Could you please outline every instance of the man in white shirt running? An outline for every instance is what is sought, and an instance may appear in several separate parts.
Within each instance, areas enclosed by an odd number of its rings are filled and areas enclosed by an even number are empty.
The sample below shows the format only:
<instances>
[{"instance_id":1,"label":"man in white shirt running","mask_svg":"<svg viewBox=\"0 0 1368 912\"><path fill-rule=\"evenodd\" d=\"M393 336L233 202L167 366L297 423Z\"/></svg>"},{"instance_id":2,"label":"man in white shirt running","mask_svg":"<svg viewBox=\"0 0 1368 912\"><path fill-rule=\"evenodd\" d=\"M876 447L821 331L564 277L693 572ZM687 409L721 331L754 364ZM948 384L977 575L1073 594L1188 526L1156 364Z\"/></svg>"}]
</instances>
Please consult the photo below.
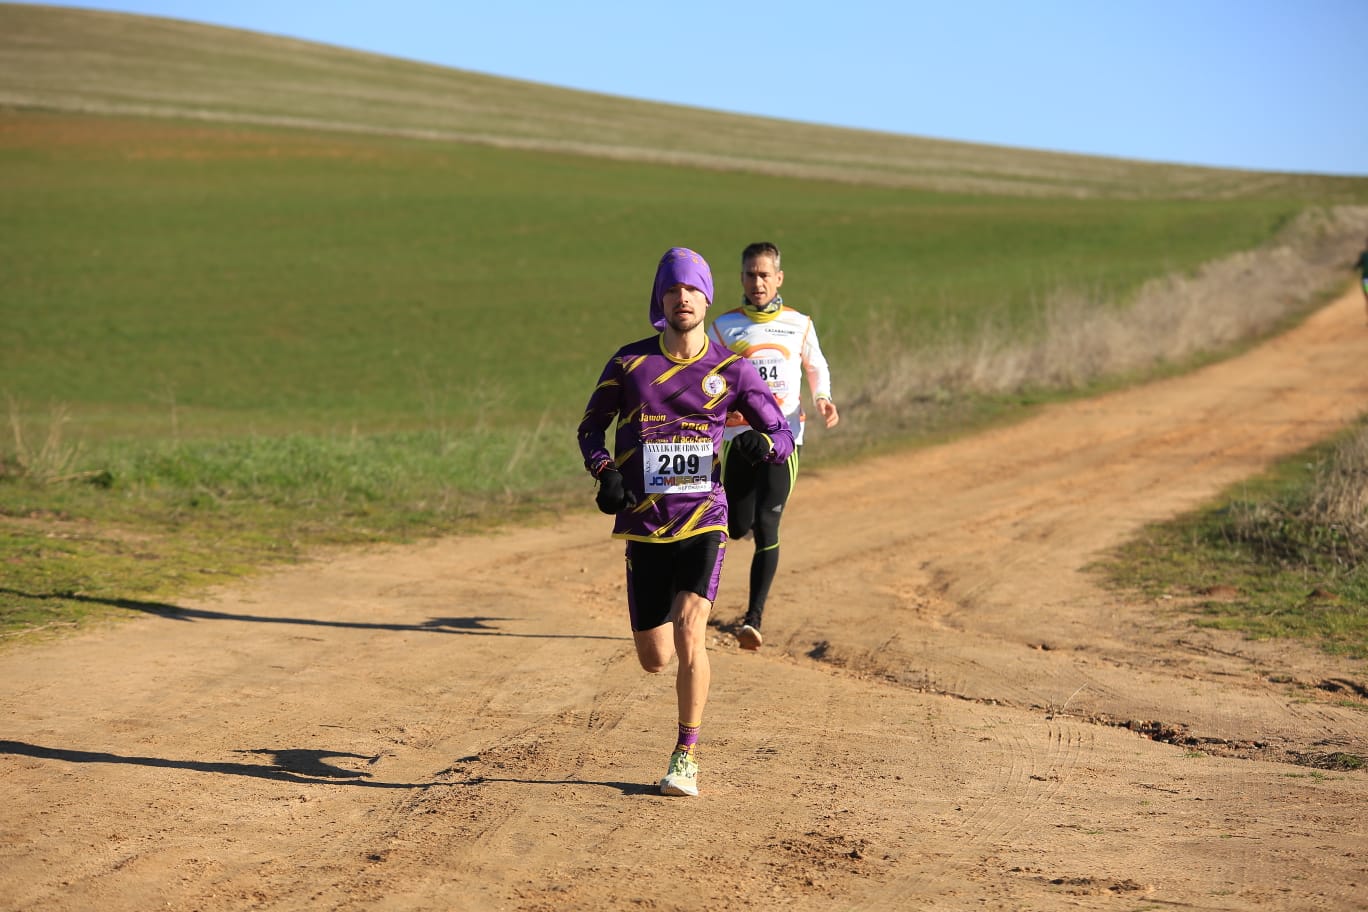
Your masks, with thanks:
<instances>
[{"instance_id":1,"label":"man in white shirt running","mask_svg":"<svg viewBox=\"0 0 1368 912\"><path fill-rule=\"evenodd\" d=\"M779 291L784 279L779 248L768 241L748 245L742 253L743 306L720 315L709 329L710 338L752 361L770 388L789 423L797 446L783 463L756 463L740 458L730 458L730 442L750 428L745 419L737 413L729 414L723 454L723 482L729 505L729 537L736 541L753 532L755 542L747 610L737 636L741 647L756 651L762 644L761 626L765 605L779 562L779 521L797 476L805 418L800 395L801 378L805 373L818 412L829 429L837 425L840 415L832 399L830 373L811 318L783 304Z\"/></svg>"}]
</instances>

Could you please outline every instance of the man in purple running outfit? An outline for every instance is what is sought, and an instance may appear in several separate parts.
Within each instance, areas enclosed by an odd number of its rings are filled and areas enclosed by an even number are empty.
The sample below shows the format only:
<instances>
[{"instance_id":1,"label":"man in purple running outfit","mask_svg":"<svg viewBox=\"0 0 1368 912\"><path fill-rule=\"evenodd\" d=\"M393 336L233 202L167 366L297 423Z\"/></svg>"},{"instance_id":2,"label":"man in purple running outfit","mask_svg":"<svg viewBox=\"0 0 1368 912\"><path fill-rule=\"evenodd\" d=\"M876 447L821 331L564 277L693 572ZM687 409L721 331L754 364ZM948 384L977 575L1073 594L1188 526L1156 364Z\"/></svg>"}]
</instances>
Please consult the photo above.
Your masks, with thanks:
<instances>
[{"instance_id":1,"label":"man in purple running outfit","mask_svg":"<svg viewBox=\"0 0 1368 912\"><path fill-rule=\"evenodd\" d=\"M602 512L616 516L612 537L626 541L626 585L630 620L639 661L646 672L660 673L677 653L678 734L661 790L663 795L698 795L696 744L711 680L705 638L708 615L716 596L725 551L728 513L718 460L728 411L740 411L752 429L732 442L732 453L754 462L782 463L793 450L793 435L766 383L749 360L708 341L703 322L713 298L713 281L707 261L690 249L675 247L666 252L657 266L649 312L657 334L621 347L608 362L589 400L577 433L586 468L600 482L595 501ZM606 432L617 421L612 455L606 447Z\"/></svg>"}]
</instances>

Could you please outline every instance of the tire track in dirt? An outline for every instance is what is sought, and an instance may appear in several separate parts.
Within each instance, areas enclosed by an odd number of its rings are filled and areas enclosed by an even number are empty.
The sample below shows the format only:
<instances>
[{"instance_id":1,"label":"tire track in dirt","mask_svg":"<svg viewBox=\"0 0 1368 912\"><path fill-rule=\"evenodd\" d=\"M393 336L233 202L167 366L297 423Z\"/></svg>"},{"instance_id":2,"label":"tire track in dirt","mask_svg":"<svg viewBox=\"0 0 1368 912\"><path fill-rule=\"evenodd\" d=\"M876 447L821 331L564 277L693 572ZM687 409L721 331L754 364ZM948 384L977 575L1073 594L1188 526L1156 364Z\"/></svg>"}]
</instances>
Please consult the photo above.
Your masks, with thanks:
<instances>
[{"instance_id":1,"label":"tire track in dirt","mask_svg":"<svg viewBox=\"0 0 1368 912\"><path fill-rule=\"evenodd\" d=\"M905 909L928 896L953 896L966 868L1014 838L1033 818L1050 809L1081 759L1092 746L1092 731L1088 726L1053 722L1043 725L1015 714L1009 717L995 714L984 717L972 739L975 755L973 769L986 771L982 778L966 780L957 794L953 818L938 831L937 845L945 848L929 857L913 855L901 859L873 889L858 890L848 907L863 909ZM962 778L966 764L946 764L937 772L944 782Z\"/></svg>"},{"instance_id":2,"label":"tire track in dirt","mask_svg":"<svg viewBox=\"0 0 1368 912\"><path fill-rule=\"evenodd\" d=\"M501 663L493 674L483 665L467 700L444 709L441 733L449 735L459 728L459 737L434 738L434 747L461 740L470 751L452 759L450 766L431 774L435 785L413 796L398 813L384 819L380 834L368 833L366 839L384 847L365 856L371 864L358 875L343 877L327 898L339 908L368 908L394 893L394 871L404 871L437 893L457 884L431 872L455 869L477 878L484 865L478 856L513 857L529 854L529 835L557 828L541 826L542 804L525 801L525 790L572 784L580 773L587 740L616 727L639 700L643 686L639 676L626 674L623 636L603 636L598 640L614 652L596 648L590 655L554 634L537 634L536 645ZM525 555L509 555L489 569L471 572L459 583L463 589L515 574L526 579ZM533 693L524 689L526 680L539 680L541 688ZM495 600L505 606L511 602L504 593ZM581 674L589 662L597 673ZM548 676L547 668L563 669Z\"/></svg>"},{"instance_id":3,"label":"tire track in dirt","mask_svg":"<svg viewBox=\"0 0 1368 912\"><path fill-rule=\"evenodd\" d=\"M420 872L432 893L457 888L464 879L487 880L481 874L492 855L506 870L509 858L537 856L534 834L559 836L565 821L547 822L546 804L527 800L527 791L574 787L581 779L588 740L617 726L631 708L633 689L609 687L595 692L587 716L575 709L543 713L525 721L518 730L498 735L473 754L455 759L451 767L436 774L435 779L449 788L432 788L418 795L385 835L390 847L373 858L377 873L348 882L334 892L338 908L365 908L393 893L393 871ZM615 786L624 792L647 793L646 783L624 783ZM463 878L435 877L433 871L461 871ZM619 676L610 669L613 661L603 667L606 676ZM554 815L563 814L563 807L555 806Z\"/></svg>"}]
</instances>

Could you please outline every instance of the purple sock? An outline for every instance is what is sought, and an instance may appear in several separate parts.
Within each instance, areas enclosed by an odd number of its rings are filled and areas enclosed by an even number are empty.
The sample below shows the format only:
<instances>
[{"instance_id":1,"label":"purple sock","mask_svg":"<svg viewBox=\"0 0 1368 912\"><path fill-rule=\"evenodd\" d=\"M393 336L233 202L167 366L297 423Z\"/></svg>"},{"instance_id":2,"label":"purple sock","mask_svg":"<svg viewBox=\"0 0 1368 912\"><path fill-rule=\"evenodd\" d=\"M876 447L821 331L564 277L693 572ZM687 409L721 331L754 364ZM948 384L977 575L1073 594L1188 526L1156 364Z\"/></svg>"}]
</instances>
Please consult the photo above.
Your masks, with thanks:
<instances>
[{"instance_id":1,"label":"purple sock","mask_svg":"<svg viewBox=\"0 0 1368 912\"><path fill-rule=\"evenodd\" d=\"M691 726L681 722L678 725L678 738L676 747L676 751L681 751L692 752L694 749L698 740L701 724Z\"/></svg>"}]
</instances>

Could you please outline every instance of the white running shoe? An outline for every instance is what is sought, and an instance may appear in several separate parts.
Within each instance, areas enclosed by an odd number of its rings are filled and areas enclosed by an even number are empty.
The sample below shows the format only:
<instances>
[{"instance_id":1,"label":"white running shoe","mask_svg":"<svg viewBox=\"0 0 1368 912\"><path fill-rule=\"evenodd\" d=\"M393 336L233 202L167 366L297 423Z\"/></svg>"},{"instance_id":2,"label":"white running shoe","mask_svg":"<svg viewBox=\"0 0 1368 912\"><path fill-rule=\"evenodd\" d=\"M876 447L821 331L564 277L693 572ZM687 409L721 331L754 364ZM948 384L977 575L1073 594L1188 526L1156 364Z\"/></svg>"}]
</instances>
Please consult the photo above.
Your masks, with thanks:
<instances>
[{"instance_id":1,"label":"white running shoe","mask_svg":"<svg viewBox=\"0 0 1368 912\"><path fill-rule=\"evenodd\" d=\"M699 794L697 786L698 765L691 752L676 750L672 754L666 776L660 780L659 786L662 795L695 797Z\"/></svg>"},{"instance_id":2,"label":"white running shoe","mask_svg":"<svg viewBox=\"0 0 1368 912\"><path fill-rule=\"evenodd\" d=\"M738 641L741 648L754 651L759 649L763 643L763 639L759 630L751 625L747 624L741 627L737 634Z\"/></svg>"}]
</instances>

